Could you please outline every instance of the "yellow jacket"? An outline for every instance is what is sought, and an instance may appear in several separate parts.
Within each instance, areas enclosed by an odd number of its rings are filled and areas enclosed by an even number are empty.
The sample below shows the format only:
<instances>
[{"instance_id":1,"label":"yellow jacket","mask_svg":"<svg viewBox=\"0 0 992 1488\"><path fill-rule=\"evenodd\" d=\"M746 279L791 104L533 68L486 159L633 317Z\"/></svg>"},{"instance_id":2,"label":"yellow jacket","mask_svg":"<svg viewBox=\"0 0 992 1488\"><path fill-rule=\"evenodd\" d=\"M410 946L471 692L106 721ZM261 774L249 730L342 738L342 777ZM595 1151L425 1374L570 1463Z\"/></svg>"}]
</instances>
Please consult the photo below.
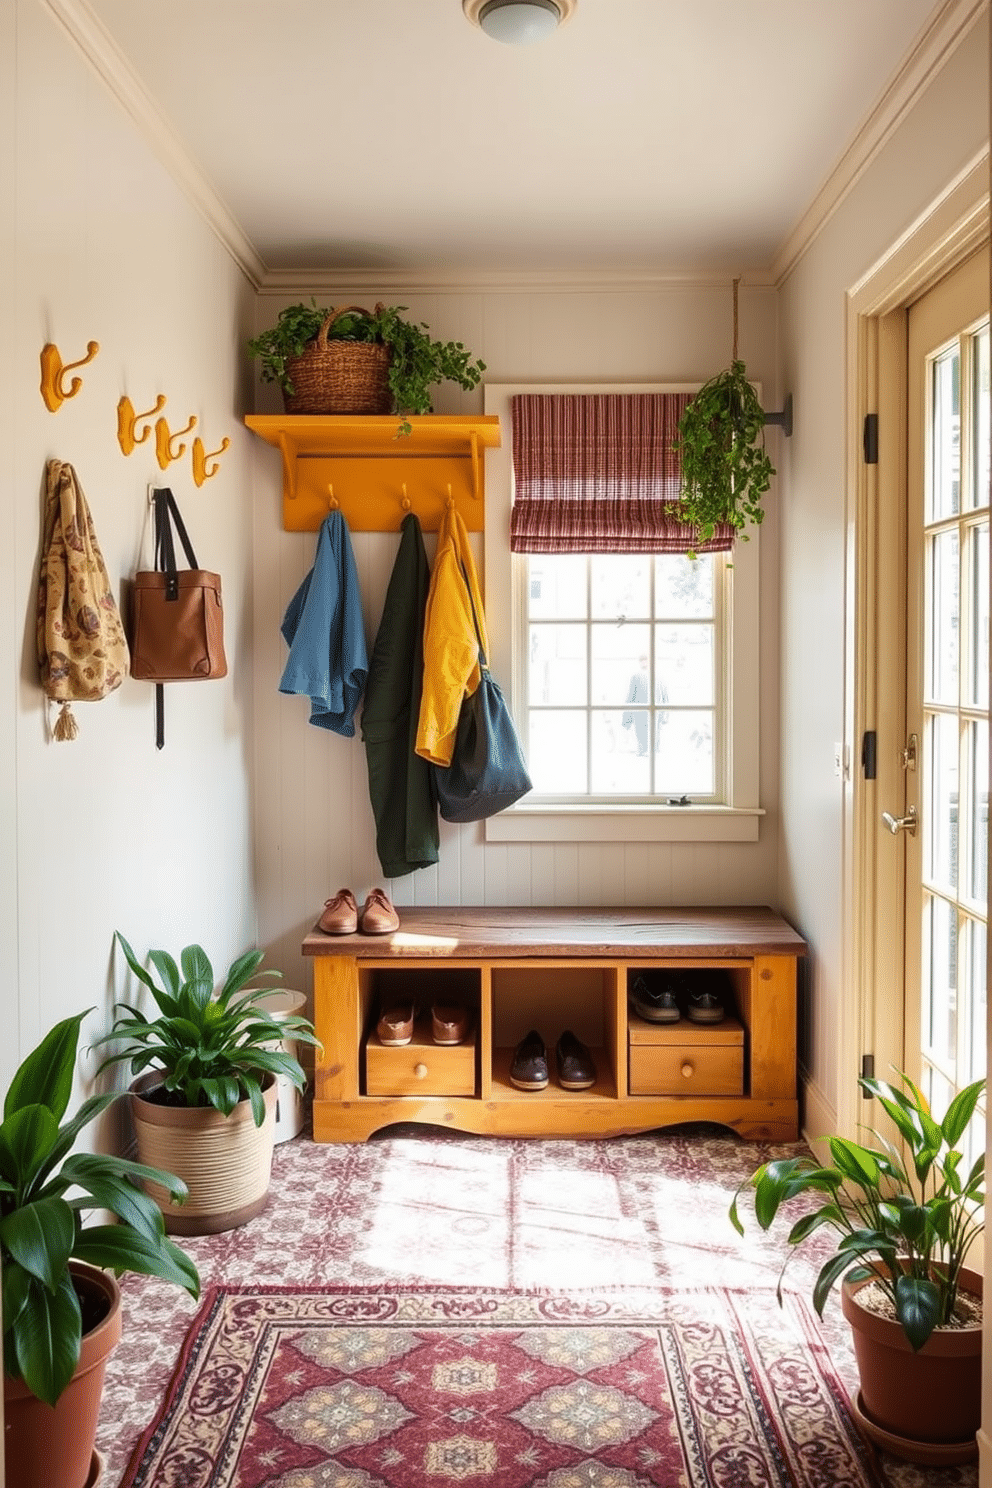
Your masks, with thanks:
<instances>
[{"instance_id":1,"label":"yellow jacket","mask_svg":"<svg viewBox=\"0 0 992 1488\"><path fill-rule=\"evenodd\" d=\"M474 693L480 683L479 646L472 614L473 602L484 649L488 657L489 644L478 579L465 523L453 506L446 510L441 522L425 614L423 686L415 753L441 766L450 766L462 700Z\"/></svg>"}]
</instances>

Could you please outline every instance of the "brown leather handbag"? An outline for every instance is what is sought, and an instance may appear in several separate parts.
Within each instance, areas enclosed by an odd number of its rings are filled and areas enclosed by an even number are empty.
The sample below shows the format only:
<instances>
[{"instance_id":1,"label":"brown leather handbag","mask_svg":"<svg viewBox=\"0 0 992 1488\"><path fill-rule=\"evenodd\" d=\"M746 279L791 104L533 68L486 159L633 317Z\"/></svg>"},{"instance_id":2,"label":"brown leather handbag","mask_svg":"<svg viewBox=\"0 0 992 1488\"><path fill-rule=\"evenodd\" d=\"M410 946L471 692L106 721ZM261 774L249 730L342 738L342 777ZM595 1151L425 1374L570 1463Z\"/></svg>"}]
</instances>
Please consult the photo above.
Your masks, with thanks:
<instances>
[{"instance_id":1,"label":"brown leather handbag","mask_svg":"<svg viewBox=\"0 0 992 1488\"><path fill-rule=\"evenodd\" d=\"M223 614L220 575L200 569L173 494L168 488L153 491L155 515L155 571L140 571L134 577L131 600L131 677L156 683L157 746L164 744L164 708L161 684L165 682L219 678L228 673L223 640ZM190 566L188 570L177 570L173 532L173 522Z\"/></svg>"}]
</instances>

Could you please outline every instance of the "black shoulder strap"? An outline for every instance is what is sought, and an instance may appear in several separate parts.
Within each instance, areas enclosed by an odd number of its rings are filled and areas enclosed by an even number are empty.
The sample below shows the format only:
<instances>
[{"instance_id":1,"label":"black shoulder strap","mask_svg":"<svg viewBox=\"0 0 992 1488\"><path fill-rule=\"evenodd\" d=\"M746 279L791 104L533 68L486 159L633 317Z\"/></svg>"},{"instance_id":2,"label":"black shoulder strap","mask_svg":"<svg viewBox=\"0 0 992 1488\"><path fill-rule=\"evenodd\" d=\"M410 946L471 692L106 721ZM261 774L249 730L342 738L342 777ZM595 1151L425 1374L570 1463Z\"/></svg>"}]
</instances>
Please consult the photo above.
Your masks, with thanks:
<instances>
[{"instance_id":1,"label":"black shoulder strap","mask_svg":"<svg viewBox=\"0 0 992 1488\"><path fill-rule=\"evenodd\" d=\"M174 522L190 568L195 569L199 566L173 494L169 488L153 490L155 513L155 568L167 575L166 598L174 601L178 596L175 551L172 526Z\"/></svg>"},{"instance_id":2,"label":"black shoulder strap","mask_svg":"<svg viewBox=\"0 0 992 1488\"><path fill-rule=\"evenodd\" d=\"M198 563L173 494L169 488L153 489L155 520L155 568L166 575L166 600L178 601L178 583L172 523L174 522L190 568L198 569ZM165 740L164 691L163 683L156 683L155 691L156 717L156 748L163 749Z\"/></svg>"},{"instance_id":3,"label":"black shoulder strap","mask_svg":"<svg viewBox=\"0 0 992 1488\"><path fill-rule=\"evenodd\" d=\"M467 590L478 646L480 667L484 672L488 667L488 660L482 640L478 619L472 595L471 587L464 562L459 559L459 565L461 569Z\"/></svg>"}]
</instances>

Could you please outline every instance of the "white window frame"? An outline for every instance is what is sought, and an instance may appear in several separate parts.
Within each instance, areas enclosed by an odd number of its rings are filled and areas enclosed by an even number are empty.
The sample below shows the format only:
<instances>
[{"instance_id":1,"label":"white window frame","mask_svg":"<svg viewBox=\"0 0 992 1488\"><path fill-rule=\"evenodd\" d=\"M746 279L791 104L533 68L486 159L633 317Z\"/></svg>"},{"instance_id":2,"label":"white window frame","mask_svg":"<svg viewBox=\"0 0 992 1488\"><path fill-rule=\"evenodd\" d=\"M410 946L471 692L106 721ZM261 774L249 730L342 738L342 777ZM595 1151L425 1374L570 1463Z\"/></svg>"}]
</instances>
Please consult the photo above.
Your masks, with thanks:
<instances>
[{"instance_id":1,"label":"white window frame","mask_svg":"<svg viewBox=\"0 0 992 1488\"><path fill-rule=\"evenodd\" d=\"M727 620L723 700L727 752L717 772L725 782L724 803L675 807L662 803L529 802L529 798L485 821L486 840L508 842L749 842L758 840L761 809L759 802L759 599L760 547L759 530L752 529L749 540L724 557L733 564L725 594ZM524 590L525 556L510 554L509 535L513 485L510 399L516 394L666 393L696 392L701 384L505 383L485 386L485 412L500 418L501 445L487 453L484 580L486 612L494 673L508 695L515 718L519 718L526 650L523 637L527 610Z\"/></svg>"}]
</instances>

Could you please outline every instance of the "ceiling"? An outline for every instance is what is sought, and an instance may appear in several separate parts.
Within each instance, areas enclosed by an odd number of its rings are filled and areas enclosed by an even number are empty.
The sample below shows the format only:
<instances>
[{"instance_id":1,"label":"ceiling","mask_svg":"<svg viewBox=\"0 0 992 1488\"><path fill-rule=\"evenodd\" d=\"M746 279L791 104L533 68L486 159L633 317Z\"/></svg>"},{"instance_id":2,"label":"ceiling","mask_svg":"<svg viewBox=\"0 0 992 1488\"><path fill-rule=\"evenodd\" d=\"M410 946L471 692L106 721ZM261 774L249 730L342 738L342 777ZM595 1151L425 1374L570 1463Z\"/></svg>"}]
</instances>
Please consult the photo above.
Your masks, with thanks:
<instances>
[{"instance_id":1,"label":"ceiling","mask_svg":"<svg viewBox=\"0 0 992 1488\"><path fill-rule=\"evenodd\" d=\"M494 43L464 17L460 0L79 0L76 7L105 27L129 69L260 260L263 274L322 270L455 276L476 273L687 273L767 270L946 0L604 0L578 0L574 16L549 39L525 48Z\"/></svg>"}]
</instances>

